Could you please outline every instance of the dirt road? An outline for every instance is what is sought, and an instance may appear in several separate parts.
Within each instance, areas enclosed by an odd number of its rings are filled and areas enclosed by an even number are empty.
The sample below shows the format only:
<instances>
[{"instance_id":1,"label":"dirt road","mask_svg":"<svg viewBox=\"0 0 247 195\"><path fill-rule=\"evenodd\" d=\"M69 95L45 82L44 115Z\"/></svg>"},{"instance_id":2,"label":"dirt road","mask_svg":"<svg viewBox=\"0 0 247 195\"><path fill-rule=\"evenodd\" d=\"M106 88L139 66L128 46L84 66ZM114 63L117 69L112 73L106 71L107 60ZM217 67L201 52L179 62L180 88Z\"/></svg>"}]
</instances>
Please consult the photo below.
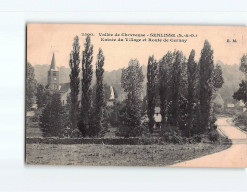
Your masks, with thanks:
<instances>
[{"instance_id":1,"label":"dirt road","mask_svg":"<svg viewBox=\"0 0 247 195\"><path fill-rule=\"evenodd\" d=\"M230 118L218 118L217 123L218 127L221 132L230 139L232 140L232 146L229 148L223 151L191 160L176 164L175 164L171 166L182 167L236 167L243 168L247 167L247 133L246 133L242 131L237 127L233 125Z\"/></svg>"}]
</instances>

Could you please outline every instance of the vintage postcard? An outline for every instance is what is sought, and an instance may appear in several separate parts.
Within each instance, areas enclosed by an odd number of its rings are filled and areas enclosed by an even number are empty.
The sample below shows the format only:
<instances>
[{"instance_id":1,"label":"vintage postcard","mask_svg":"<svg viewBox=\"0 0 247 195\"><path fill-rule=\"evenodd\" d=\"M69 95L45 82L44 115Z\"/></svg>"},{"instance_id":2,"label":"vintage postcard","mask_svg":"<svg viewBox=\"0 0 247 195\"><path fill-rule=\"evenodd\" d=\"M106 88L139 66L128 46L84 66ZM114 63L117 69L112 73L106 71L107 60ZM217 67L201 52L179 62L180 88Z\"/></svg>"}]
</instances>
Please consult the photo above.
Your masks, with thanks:
<instances>
[{"instance_id":1,"label":"vintage postcard","mask_svg":"<svg viewBox=\"0 0 247 195\"><path fill-rule=\"evenodd\" d=\"M195 167L230 167L242 168L247 167L247 27L241 26L210 26L132 25L60 24L27 24L26 101L26 108L25 157L27 165L70 165L93 166L130 166Z\"/></svg>"}]
</instances>

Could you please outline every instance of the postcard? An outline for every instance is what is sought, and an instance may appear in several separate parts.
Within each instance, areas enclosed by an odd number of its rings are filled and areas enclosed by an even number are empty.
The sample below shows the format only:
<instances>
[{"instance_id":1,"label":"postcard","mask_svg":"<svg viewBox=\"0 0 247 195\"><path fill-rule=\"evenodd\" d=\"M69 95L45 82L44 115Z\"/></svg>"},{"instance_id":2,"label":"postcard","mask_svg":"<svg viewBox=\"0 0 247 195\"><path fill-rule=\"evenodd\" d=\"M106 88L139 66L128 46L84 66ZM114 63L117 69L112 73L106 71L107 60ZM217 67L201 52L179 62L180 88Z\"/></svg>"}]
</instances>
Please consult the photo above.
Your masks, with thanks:
<instances>
[{"instance_id":1,"label":"postcard","mask_svg":"<svg viewBox=\"0 0 247 195\"><path fill-rule=\"evenodd\" d=\"M26 165L58 165L103 166L201 167L243 168L247 166L247 28L243 26L203 26L169 25L114 25L92 24L39 24L31 23L27 25L26 78L26 90L25 107L26 111L25 155Z\"/></svg>"}]
</instances>

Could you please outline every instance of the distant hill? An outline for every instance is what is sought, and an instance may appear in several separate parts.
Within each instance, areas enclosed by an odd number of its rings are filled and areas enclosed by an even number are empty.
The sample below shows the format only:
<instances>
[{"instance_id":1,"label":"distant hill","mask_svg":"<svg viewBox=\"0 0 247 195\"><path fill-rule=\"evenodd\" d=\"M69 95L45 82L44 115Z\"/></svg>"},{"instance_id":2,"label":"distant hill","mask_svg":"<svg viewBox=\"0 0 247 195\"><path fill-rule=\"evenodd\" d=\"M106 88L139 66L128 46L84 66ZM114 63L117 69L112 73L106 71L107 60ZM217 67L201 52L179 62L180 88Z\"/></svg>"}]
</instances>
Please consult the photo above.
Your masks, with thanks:
<instances>
[{"instance_id":1,"label":"distant hill","mask_svg":"<svg viewBox=\"0 0 247 195\"><path fill-rule=\"evenodd\" d=\"M244 79L244 74L239 70L239 66L237 65L229 65L223 64L220 60L216 63L222 66L221 67L223 72L224 83L222 87L218 92L222 98L225 103L233 103L234 101L232 97L233 93L237 90L242 79ZM117 92L119 100L123 100L125 98L125 94L122 89L121 86L121 69L116 69L118 70L109 71L105 71L104 76L104 82L111 86L113 86L114 90ZM35 76L37 81L42 84L45 85L47 84L47 73L49 69L50 65L36 65L34 66L35 72ZM70 82L69 76L70 72L70 68L67 68L63 66L59 67L60 73L60 82L63 83ZM146 83L147 81L146 76L147 72L147 68L146 66L142 66L143 73L145 77L144 82L143 94L145 97L146 91ZM94 73L93 75L93 79L92 84L94 85L96 80L95 75Z\"/></svg>"}]
</instances>

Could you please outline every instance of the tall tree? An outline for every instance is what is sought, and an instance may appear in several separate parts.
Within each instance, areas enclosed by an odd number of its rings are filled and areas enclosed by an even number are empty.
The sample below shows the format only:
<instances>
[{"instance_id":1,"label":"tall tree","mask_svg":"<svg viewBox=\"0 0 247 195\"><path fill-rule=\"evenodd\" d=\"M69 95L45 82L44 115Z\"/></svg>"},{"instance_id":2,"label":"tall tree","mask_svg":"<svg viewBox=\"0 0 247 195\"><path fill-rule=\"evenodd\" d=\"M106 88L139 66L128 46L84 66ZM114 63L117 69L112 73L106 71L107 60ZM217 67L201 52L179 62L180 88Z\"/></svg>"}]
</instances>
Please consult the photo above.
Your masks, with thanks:
<instances>
[{"instance_id":1,"label":"tall tree","mask_svg":"<svg viewBox=\"0 0 247 195\"><path fill-rule=\"evenodd\" d=\"M61 98L59 93L54 93L51 98L51 100L46 106L44 109L40 118L40 126L44 137L60 137L63 135L64 125L65 120L64 117L64 110L61 102Z\"/></svg>"},{"instance_id":2,"label":"tall tree","mask_svg":"<svg viewBox=\"0 0 247 195\"><path fill-rule=\"evenodd\" d=\"M102 49L100 48L97 56L96 69L96 91L95 106L95 110L94 108L95 114L94 113L95 119L95 127L96 135L103 129L102 124L103 114L104 98L104 87L103 83L104 65L104 61L105 57L104 57Z\"/></svg>"},{"instance_id":3,"label":"tall tree","mask_svg":"<svg viewBox=\"0 0 247 195\"><path fill-rule=\"evenodd\" d=\"M157 63L153 56L150 56L148 60L147 71L147 113L149 120L149 129L150 133L153 133L153 129L155 122L154 116L155 112L156 98L156 87L158 68Z\"/></svg>"},{"instance_id":4,"label":"tall tree","mask_svg":"<svg viewBox=\"0 0 247 195\"><path fill-rule=\"evenodd\" d=\"M32 106L34 102L34 99L36 91L36 82L35 78L34 69L32 65L28 62L27 61L26 72L26 110L30 110L30 109Z\"/></svg>"},{"instance_id":5,"label":"tall tree","mask_svg":"<svg viewBox=\"0 0 247 195\"><path fill-rule=\"evenodd\" d=\"M70 90L71 88L70 97L70 111L69 115L71 127L71 130L74 130L76 127L78 122L79 106L78 93L79 95L79 87L80 81L79 74L80 70L79 66L80 62L80 49L79 40L78 36L75 36L74 41L72 46L72 50L70 54L70 58L69 63L71 71L70 76Z\"/></svg>"},{"instance_id":6,"label":"tall tree","mask_svg":"<svg viewBox=\"0 0 247 195\"><path fill-rule=\"evenodd\" d=\"M143 86L144 76L138 60L136 59L131 59L127 68L123 69L122 70L121 81L121 85L124 90L127 94L126 104L124 108L123 109L123 113L121 117L122 125L122 130L123 130L126 137L132 136L136 136L140 135L141 113L141 98Z\"/></svg>"},{"instance_id":7,"label":"tall tree","mask_svg":"<svg viewBox=\"0 0 247 195\"><path fill-rule=\"evenodd\" d=\"M169 86L169 91L170 95L169 100L169 107L168 111L169 115L168 119L170 124L174 126L177 126L179 121L179 102L181 94L181 90L182 72L182 67L184 58L182 52L180 51L174 51L174 61L170 71Z\"/></svg>"},{"instance_id":8,"label":"tall tree","mask_svg":"<svg viewBox=\"0 0 247 195\"><path fill-rule=\"evenodd\" d=\"M91 103L91 85L93 72L92 68L93 52L93 46L91 42L90 36L86 36L86 41L84 45L84 50L82 53L82 78L81 83L82 87L81 104L81 111L80 120L78 124L78 127L80 131L81 131L83 136L90 135L90 130Z\"/></svg>"},{"instance_id":9,"label":"tall tree","mask_svg":"<svg viewBox=\"0 0 247 195\"><path fill-rule=\"evenodd\" d=\"M198 75L198 67L196 62L195 61L195 50L191 50L191 51L187 64L187 68L188 86L188 121L187 132L187 136L191 136L195 120L196 120L195 112L197 99L197 93Z\"/></svg>"},{"instance_id":10,"label":"tall tree","mask_svg":"<svg viewBox=\"0 0 247 195\"><path fill-rule=\"evenodd\" d=\"M104 105L106 105L107 101L110 99L111 95L111 86L110 86L106 83L103 84L104 96ZM95 105L96 97L96 92L97 84L96 84L92 86L92 101L93 103L91 104ZM115 96L115 92L114 90L114 94Z\"/></svg>"},{"instance_id":11,"label":"tall tree","mask_svg":"<svg viewBox=\"0 0 247 195\"><path fill-rule=\"evenodd\" d=\"M168 99L169 81L169 76L170 72L169 72L172 66L174 59L174 55L172 52L168 51L159 62L159 86L160 104L160 110L162 118L162 124L165 124L167 121L168 116L167 111L168 113Z\"/></svg>"},{"instance_id":12,"label":"tall tree","mask_svg":"<svg viewBox=\"0 0 247 195\"><path fill-rule=\"evenodd\" d=\"M199 82L200 94L200 109L201 121L200 119L201 124L201 128L203 132L208 132L210 129L211 123L210 125L211 105L214 87L213 78L214 68L213 51L210 44L207 40L205 40L204 45L204 46L201 52L201 56L199 62L200 71L199 72L200 78Z\"/></svg>"}]
</instances>

